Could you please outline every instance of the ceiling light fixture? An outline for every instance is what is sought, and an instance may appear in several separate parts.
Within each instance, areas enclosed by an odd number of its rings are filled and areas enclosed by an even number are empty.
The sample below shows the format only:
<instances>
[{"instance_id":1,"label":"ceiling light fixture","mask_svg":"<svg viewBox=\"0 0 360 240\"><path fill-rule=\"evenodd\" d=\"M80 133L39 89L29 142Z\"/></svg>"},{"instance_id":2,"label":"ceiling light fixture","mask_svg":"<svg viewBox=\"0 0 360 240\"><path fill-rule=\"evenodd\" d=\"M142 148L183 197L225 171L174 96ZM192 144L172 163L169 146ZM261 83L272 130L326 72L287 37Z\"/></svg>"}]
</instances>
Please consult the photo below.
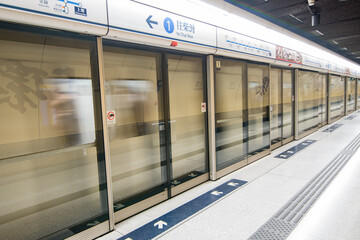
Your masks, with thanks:
<instances>
[{"instance_id":1,"label":"ceiling light fixture","mask_svg":"<svg viewBox=\"0 0 360 240\"><path fill-rule=\"evenodd\" d=\"M311 26L318 26L320 23L320 14L315 14L311 15Z\"/></svg>"},{"instance_id":2,"label":"ceiling light fixture","mask_svg":"<svg viewBox=\"0 0 360 240\"><path fill-rule=\"evenodd\" d=\"M320 23L320 8L316 7L315 4L315 0L308 0L308 4L307 6L311 14L311 26L318 26Z\"/></svg>"},{"instance_id":3,"label":"ceiling light fixture","mask_svg":"<svg viewBox=\"0 0 360 240\"><path fill-rule=\"evenodd\" d=\"M305 23L303 21L292 14L289 14L289 16L302 23Z\"/></svg>"},{"instance_id":4,"label":"ceiling light fixture","mask_svg":"<svg viewBox=\"0 0 360 240\"><path fill-rule=\"evenodd\" d=\"M315 30L317 33L323 36L324 34L318 30Z\"/></svg>"}]
</instances>

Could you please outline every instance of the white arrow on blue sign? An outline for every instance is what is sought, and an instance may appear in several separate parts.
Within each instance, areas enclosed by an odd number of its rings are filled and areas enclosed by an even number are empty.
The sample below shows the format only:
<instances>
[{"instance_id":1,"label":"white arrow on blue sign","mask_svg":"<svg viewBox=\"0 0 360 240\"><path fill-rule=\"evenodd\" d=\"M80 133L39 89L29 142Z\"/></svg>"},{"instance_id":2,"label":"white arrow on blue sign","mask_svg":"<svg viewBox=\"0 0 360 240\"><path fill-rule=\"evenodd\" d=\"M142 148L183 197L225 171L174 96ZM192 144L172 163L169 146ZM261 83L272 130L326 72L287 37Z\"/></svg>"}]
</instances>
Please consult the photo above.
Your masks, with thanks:
<instances>
[{"instance_id":1,"label":"white arrow on blue sign","mask_svg":"<svg viewBox=\"0 0 360 240\"><path fill-rule=\"evenodd\" d=\"M233 182L228 183L227 185L235 187L239 185L240 184Z\"/></svg>"},{"instance_id":2,"label":"white arrow on blue sign","mask_svg":"<svg viewBox=\"0 0 360 240\"><path fill-rule=\"evenodd\" d=\"M158 229L163 229L163 226L167 226L167 223L161 220L157 222L154 224L154 227L158 227Z\"/></svg>"},{"instance_id":3,"label":"white arrow on blue sign","mask_svg":"<svg viewBox=\"0 0 360 240\"><path fill-rule=\"evenodd\" d=\"M222 194L224 194L222 193L224 192L214 191L210 193L213 195L214 195L218 196Z\"/></svg>"}]
</instances>

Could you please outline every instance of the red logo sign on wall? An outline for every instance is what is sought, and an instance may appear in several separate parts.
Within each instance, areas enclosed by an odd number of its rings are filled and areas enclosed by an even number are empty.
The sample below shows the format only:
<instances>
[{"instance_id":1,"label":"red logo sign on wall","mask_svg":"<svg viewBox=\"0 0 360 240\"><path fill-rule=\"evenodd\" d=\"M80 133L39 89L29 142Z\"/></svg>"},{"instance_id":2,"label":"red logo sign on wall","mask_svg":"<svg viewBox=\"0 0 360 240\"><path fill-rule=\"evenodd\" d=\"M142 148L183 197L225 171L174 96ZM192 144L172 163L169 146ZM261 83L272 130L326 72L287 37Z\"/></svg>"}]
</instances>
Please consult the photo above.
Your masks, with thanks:
<instances>
[{"instance_id":1,"label":"red logo sign on wall","mask_svg":"<svg viewBox=\"0 0 360 240\"><path fill-rule=\"evenodd\" d=\"M301 53L296 51L279 46L276 46L276 59L285 61L295 63L302 64L302 57Z\"/></svg>"}]
</instances>

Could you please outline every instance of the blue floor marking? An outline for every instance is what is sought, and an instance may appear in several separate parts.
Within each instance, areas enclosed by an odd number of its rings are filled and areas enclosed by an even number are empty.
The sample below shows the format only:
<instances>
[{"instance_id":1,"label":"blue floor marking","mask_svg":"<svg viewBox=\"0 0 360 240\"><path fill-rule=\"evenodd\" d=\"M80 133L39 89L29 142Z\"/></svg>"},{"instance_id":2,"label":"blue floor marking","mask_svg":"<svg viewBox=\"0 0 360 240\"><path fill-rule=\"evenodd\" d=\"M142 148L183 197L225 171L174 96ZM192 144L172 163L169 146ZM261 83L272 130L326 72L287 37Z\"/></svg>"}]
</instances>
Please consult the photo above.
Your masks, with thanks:
<instances>
[{"instance_id":1,"label":"blue floor marking","mask_svg":"<svg viewBox=\"0 0 360 240\"><path fill-rule=\"evenodd\" d=\"M352 120L358 116L354 114L346 118L346 120Z\"/></svg>"},{"instance_id":2,"label":"blue floor marking","mask_svg":"<svg viewBox=\"0 0 360 240\"><path fill-rule=\"evenodd\" d=\"M276 156L274 157L276 158L287 159L289 158L298 152L302 150L317 141L315 140L306 140L291 148Z\"/></svg>"},{"instance_id":3,"label":"blue floor marking","mask_svg":"<svg viewBox=\"0 0 360 240\"><path fill-rule=\"evenodd\" d=\"M331 126L323 131L324 132L332 132L344 124L335 124Z\"/></svg>"},{"instance_id":4,"label":"blue floor marking","mask_svg":"<svg viewBox=\"0 0 360 240\"><path fill-rule=\"evenodd\" d=\"M177 208L152 221L118 239L119 240L137 240L152 239L168 230L172 227L191 216L198 212L209 205L215 202L237 189L248 182L236 179L233 179L221 185L192 200Z\"/></svg>"}]
</instances>

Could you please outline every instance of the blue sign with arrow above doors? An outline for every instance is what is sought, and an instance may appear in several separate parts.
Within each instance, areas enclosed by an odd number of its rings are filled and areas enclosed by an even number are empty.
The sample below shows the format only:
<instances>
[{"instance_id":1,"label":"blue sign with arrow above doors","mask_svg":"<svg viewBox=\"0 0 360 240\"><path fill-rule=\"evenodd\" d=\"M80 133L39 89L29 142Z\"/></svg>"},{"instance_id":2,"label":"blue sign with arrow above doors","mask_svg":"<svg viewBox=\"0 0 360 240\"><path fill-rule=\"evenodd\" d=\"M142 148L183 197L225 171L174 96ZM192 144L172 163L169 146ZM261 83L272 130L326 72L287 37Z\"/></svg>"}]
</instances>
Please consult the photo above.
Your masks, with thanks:
<instances>
[{"instance_id":1,"label":"blue sign with arrow above doors","mask_svg":"<svg viewBox=\"0 0 360 240\"><path fill-rule=\"evenodd\" d=\"M151 20L152 16L153 15L149 15L147 19L146 20L146 21L150 28L152 28L154 27L150 24L158 25L158 22Z\"/></svg>"}]
</instances>

